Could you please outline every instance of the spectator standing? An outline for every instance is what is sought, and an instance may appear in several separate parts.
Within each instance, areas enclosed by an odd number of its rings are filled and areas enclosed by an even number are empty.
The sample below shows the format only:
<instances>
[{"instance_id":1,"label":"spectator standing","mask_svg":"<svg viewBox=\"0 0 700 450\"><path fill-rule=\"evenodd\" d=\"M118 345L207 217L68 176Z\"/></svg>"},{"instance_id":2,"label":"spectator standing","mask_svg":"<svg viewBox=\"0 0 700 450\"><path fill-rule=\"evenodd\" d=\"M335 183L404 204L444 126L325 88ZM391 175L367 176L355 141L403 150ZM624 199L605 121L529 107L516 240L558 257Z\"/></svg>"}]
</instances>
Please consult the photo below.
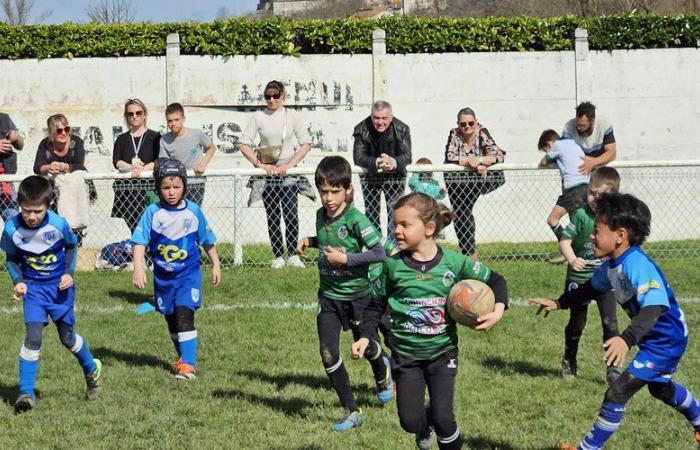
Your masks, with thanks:
<instances>
[{"instance_id":1,"label":"spectator standing","mask_svg":"<svg viewBox=\"0 0 700 450\"><path fill-rule=\"evenodd\" d=\"M582 174L588 174L596 167L605 165L616 159L616 143L611 122L605 117L596 115L596 108L591 102L583 102L576 107L576 117L567 122L562 133L562 139L573 139L583 150L585 155L579 169Z\"/></svg>"},{"instance_id":2,"label":"spectator standing","mask_svg":"<svg viewBox=\"0 0 700 450\"><path fill-rule=\"evenodd\" d=\"M17 155L15 151L23 150L24 145L24 140L22 136L18 131L16 126L8 114L0 113L0 174L16 174L17 168ZM0 185L0 217L5 222L19 211L16 202L16 194L12 183L2 182Z\"/></svg>"}]
</instances>

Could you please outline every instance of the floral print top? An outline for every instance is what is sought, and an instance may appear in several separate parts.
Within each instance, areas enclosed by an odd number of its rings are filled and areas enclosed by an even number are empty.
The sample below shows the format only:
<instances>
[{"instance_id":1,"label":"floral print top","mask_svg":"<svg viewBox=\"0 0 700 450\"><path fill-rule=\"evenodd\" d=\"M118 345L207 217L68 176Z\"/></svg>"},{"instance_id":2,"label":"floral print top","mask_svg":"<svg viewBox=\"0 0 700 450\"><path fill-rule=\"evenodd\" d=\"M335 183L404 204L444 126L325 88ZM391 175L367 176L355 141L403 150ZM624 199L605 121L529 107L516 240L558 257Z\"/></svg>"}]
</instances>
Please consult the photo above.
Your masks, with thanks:
<instances>
[{"instance_id":1,"label":"floral print top","mask_svg":"<svg viewBox=\"0 0 700 450\"><path fill-rule=\"evenodd\" d=\"M449 135L445 152L445 163L450 163L459 164L459 159L463 157L478 156L490 156L495 157L496 162L500 163L504 161L504 157L506 152L499 148L491 136L487 129L480 124L477 124L476 137L470 146L458 128L452 129Z\"/></svg>"}]
</instances>

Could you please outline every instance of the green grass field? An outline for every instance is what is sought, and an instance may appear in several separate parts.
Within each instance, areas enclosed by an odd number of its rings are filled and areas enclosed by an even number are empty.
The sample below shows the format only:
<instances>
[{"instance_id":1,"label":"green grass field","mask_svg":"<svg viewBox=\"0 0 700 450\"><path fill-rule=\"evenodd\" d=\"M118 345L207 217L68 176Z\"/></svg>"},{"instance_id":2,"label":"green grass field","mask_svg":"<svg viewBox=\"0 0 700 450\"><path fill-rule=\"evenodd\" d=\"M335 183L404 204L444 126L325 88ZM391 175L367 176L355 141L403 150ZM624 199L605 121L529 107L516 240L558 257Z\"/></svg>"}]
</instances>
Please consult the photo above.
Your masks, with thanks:
<instances>
[{"instance_id":1,"label":"green grass field","mask_svg":"<svg viewBox=\"0 0 700 450\"><path fill-rule=\"evenodd\" d=\"M0 422L0 449L43 448L116 448L367 449L413 449L413 437L400 429L394 401L383 409L376 406L369 364L349 359L349 335L344 337L342 350L359 402L367 414L365 427L338 436L329 429L340 411L335 393L330 389L318 355L315 322L316 270L225 269L223 285L217 289L205 282L205 307L196 315L200 343L199 379L192 383L176 382L168 370L175 356L164 321L156 312L138 317L132 309L149 297L150 290L143 292L132 288L129 273L78 273L78 330L104 364L106 386L102 397L94 403L85 402L83 376L73 356L60 345L53 325L45 331L38 381L39 397L33 412L14 416L12 406L17 394L17 358L24 331L20 307L11 302L9 277L3 276L0 289L5 299L0 305L0 327L3 331ZM589 324L581 344L578 380L565 382L558 374L567 312L554 313L546 319L534 315L535 309L523 305L522 299L537 295L557 296L563 284L564 268L537 262L498 262L492 266L507 277L513 305L497 328L484 335L461 328L456 415L469 449L553 449L558 441L576 442L590 429L605 391L600 325L595 308L590 308ZM683 417L642 391L630 403L623 425L610 442L609 449L695 449L690 428ZM700 276L700 259L659 260L679 297L692 299L683 303L691 332L690 344L676 378L700 396L700 350L696 335L700 322Z\"/></svg>"}]
</instances>

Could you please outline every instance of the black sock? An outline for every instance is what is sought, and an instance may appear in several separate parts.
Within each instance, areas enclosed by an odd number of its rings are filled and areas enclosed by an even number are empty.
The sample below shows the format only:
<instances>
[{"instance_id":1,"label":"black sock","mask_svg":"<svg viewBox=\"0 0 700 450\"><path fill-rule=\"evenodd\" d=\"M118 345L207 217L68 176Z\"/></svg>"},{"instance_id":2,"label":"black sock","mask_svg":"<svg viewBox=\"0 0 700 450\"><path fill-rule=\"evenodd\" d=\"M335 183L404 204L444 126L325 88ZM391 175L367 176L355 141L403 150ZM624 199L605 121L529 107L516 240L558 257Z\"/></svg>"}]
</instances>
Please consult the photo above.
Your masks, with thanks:
<instances>
[{"instance_id":1,"label":"black sock","mask_svg":"<svg viewBox=\"0 0 700 450\"><path fill-rule=\"evenodd\" d=\"M563 231L563 227L558 223L557 225L553 226L550 227L552 231L555 235L558 241L560 241L562 239Z\"/></svg>"},{"instance_id":2,"label":"black sock","mask_svg":"<svg viewBox=\"0 0 700 450\"><path fill-rule=\"evenodd\" d=\"M387 369L387 363L388 359L385 359L385 355L381 346L377 341L371 340L367 350L366 349L365 355L370 363L374 376L376 382L381 382L386 379Z\"/></svg>"},{"instance_id":3,"label":"black sock","mask_svg":"<svg viewBox=\"0 0 700 450\"><path fill-rule=\"evenodd\" d=\"M332 371L330 373L328 367L326 369L331 385L338 395L341 405L351 411L357 411L358 407L356 403L350 386L348 374L341 359L339 359L338 363L331 367Z\"/></svg>"}]
</instances>

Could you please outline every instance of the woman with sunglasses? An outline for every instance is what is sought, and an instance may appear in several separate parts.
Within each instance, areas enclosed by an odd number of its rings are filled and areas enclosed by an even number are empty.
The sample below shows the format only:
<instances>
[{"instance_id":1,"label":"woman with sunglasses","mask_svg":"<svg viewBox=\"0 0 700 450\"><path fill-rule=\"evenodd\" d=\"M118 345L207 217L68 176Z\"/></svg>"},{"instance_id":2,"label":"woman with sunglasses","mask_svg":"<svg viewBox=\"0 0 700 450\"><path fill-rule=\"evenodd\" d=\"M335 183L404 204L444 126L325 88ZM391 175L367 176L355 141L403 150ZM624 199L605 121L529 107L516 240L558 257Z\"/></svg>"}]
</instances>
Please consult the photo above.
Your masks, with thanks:
<instances>
[{"instance_id":1,"label":"woman with sunglasses","mask_svg":"<svg viewBox=\"0 0 700 450\"><path fill-rule=\"evenodd\" d=\"M139 179L139 175L143 171L153 170L154 162L159 156L161 134L146 127L148 111L146 106L140 99L128 99L124 106L124 120L129 130L118 136L115 142L112 158L114 167L121 172L130 172L132 179L114 180L113 187L115 195L111 216L124 219L131 233L135 230L139 219L147 204L147 193L154 188L152 179Z\"/></svg>"},{"instance_id":2,"label":"woman with sunglasses","mask_svg":"<svg viewBox=\"0 0 700 450\"><path fill-rule=\"evenodd\" d=\"M287 171L300 163L310 150L311 144L311 137L301 117L293 110L284 107L285 93L284 85L280 82L272 80L265 86L264 93L266 106L264 110L256 112L249 122L240 140L239 150L255 167L264 169L268 175L265 179L262 196L267 218L269 237L271 241L274 257L271 267L277 269L287 265L293 267L305 267L296 251L299 227L298 220L298 196L302 179L295 177L287 177ZM258 136L260 141L258 151L253 151L254 142ZM286 242L288 257L285 263L283 255L284 242ZM282 216L285 223L285 234L284 241L281 226Z\"/></svg>"},{"instance_id":3,"label":"woman with sunglasses","mask_svg":"<svg viewBox=\"0 0 700 450\"><path fill-rule=\"evenodd\" d=\"M458 113L457 127L451 130L447 142L445 154L445 163L451 163L466 167L464 172L446 172L444 177L449 196L455 215L454 225L460 248L463 254L469 255L474 261L478 259L475 247L475 222L472 210L479 196L490 192L502 185L505 181L502 171L493 171L488 169L491 165L503 162L506 152L498 147L486 128L477 121L475 113L471 108L463 108Z\"/></svg>"},{"instance_id":4,"label":"woman with sunglasses","mask_svg":"<svg viewBox=\"0 0 700 450\"><path fill-rule=\"evenodd\" d=\"M84 165L85 153L83 140L79 137L71 134L71 128L66 117L62 114L54 114L47 119L48 136L40 142L37 151L34 164L34 173L40 175L68 173L78 170L86 170Z\"/></svg>"}]
</instances>

